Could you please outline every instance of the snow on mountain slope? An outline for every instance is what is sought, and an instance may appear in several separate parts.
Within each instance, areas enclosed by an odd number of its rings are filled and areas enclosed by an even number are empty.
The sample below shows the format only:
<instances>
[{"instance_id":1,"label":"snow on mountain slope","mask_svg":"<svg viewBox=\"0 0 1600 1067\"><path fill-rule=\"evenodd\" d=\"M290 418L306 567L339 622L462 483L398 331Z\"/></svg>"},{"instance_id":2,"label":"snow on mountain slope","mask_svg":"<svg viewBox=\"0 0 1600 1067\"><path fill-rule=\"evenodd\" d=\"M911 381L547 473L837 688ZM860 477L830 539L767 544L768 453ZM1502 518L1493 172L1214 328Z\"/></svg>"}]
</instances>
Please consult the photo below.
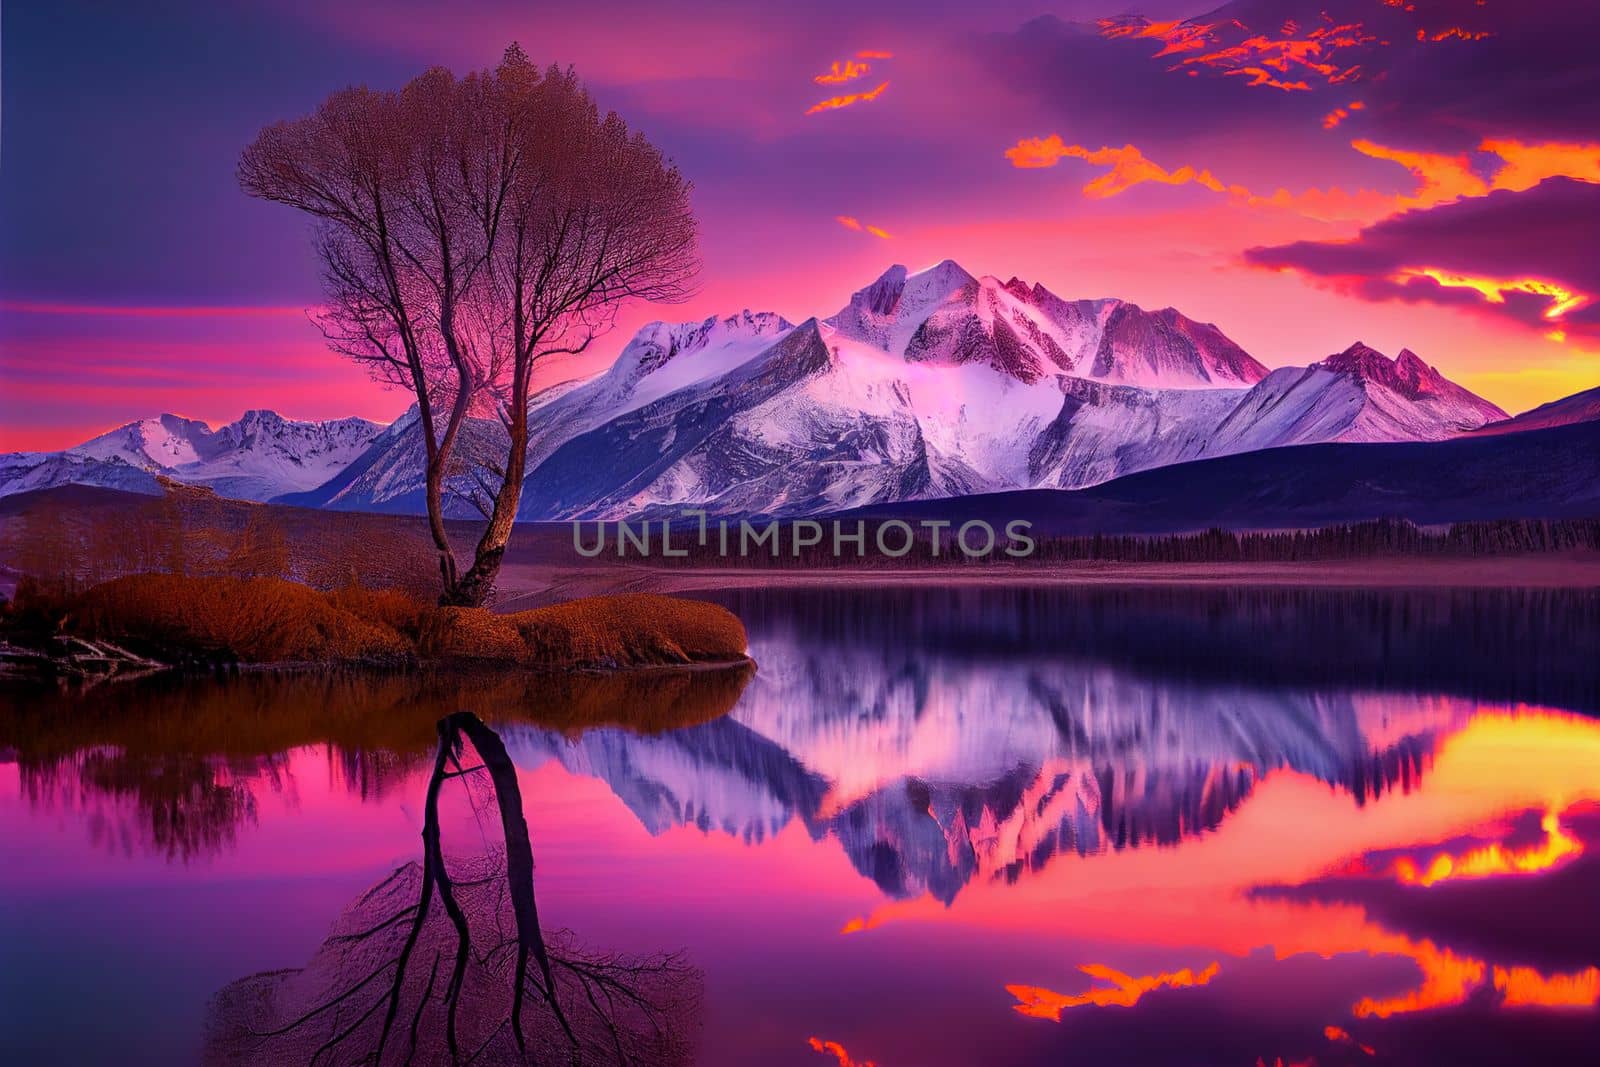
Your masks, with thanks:
<instances>
[{"instance_id":1,"label":"snow on mountain slope","mask_svg":"<svg viewBox=\"0 0 1600 1067\"><path fill-rule=\"evenodd\" d=\"M383 429L381 425L357 418L312 422L287 420L273 411L251 410L238 420L213 430L203 422L168 414L131 423L54 455L55 463L33 465L25 486L19 478L0 479L0 495L48 484L84 483L120 488L137 484L141 491L154 491L154 478L137 479L122 469L163 475L185 483L211 487L223 496L263 501L286 493L309 490L329 480L350 465ZM22 462L15 456L7 458L7 470Z\"/></svg>"},{"instance_id":2,"label":"snow on mountain slope","mask_svg":"<svg viewBox=\"0 0 1600 1067\"><path fill-rule=\"evenodd\" d=\"M1109 382L1159 388L1207 388L1249 386L1265 376L1267 370L1210 325L1197 323L1169 308L1153 313L1119 300L1064 301L1039 285L1030 287L1018 279L976 278L949 259L913 276L897 264L866 289L856 292L847 306L825 322L840 334L910 361L950 365L980 362L1027 383L1058 372Z\"/></svg>"},{"instance_id":3,"label":"snow on mountain slope","mask_svg":"<svg viewBox=\"0 0 1600 1067\"><path fill-rule=\"evenodd\" d=\"M546 389L534 398L521 519L621 518L701 506L722 514L802 514L893 502L1032 488L1079 488L1164 464L1308 442L1437 440L1504 417L1502 411L1448 381L1407 350L1393 361L1360 344L1311 366L1268 371L1215 328L1168 309L1151 312L1117 299L1066 301L1037 284L975 276L948 259L919 273L894 265L828 319L792 324L776 314L753 312L683 324L652 323L637 332L606 371ZM170 415L131 424L74 450L84 457L112 458L236 496L331 508L416 513L424 510L424 444L413 412L384 429L361 420L294 424L266 411L218 429ZM505 454L505 431L497 419L472 417L465 425L446 482L446 514L473 518L474 463Z\"/></svg>"},{"instance_id":4,"label":"snow on mountain slope","mask_svg":"<svg viewBox=\"0 0 1600 1067\"><path fill-rule=\"evenodd\" d=\"M118 454L101 459L67 453L24 453L0 454L0 497L32 490L72 484L87 485L158 496L162 491L156 476L149 471L132 465Z\"/></svg>"},{"instance_id":5,"label":"snow on mountain slope","mask_svg":"<svg viewBox=\"0 0 1600 1067\"><path fill-rule=\"evenodd\" d=\"M198 461L201 456L196 443L213 432L206 423L170 414L165 414L125 425L68 450L76 454L102 460L116 456L133 466L145 469L167 469Z\"/></svg>"},{"instance_id":6,"label":"snow on mountain slope","mask_svg":"<svg viewBox=\"0 0 1600 1067\"><path fill-rule=\"evenodd\" d=\"M803 514L884 502L1036 487L1077 488L1160 465L1301 441L1439 439L1496 416L1497 409L1447 381L1409 352L1394 362L1360 345L1309 368L1267 372L1218 331L1169 310L1152 314L1120 301L1063 301L1041 287L974 276L948 260L916 275L892 267L827 321L753 328L754 317L642 330L613 369L537 405L523 519L616 518L702 505L718 513Z\"/></svg>"},{"instance_id":7,"label":"snow on mountain slope","mask_svg":"<svg viewBox=\"0 0 1600 1067\"><path fill-rule=\"evenodd\" d=\"M1279 368L1252 389L1218 427L1204 455L1220 455L1282 445L1327 442L1379 442L1445 439L1505 417L1499 408L1447 380L1408 349L1392 360L1359 342L1348 349L1305 368Z\"/></svg>"}]
</instances>

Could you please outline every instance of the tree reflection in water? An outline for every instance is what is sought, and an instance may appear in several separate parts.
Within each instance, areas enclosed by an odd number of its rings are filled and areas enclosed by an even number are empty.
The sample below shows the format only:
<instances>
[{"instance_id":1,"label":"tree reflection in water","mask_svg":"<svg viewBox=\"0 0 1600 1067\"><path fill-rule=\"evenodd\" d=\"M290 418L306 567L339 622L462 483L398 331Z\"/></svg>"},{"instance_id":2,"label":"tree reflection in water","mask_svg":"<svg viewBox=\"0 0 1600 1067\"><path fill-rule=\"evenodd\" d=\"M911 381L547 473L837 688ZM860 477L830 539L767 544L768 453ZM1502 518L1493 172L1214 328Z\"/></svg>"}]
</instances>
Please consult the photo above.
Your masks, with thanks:
<instances>
[{"instance_id":1,"label":"tree reflection in water","mask_svg":"<svg viewBox=\"0 0 1600 1067\"><path fill-rule=\"evenodd\" d=\"M425 794L422 861L408 863L352 903L306 968L255 975L228 986L212 1002L205 1059L214 1064L562 1063L663 1065L689 1062L702 985L699 972L674 953L637 957L586 950L566 931L546 937L536 907L532 846L515 769L499 736L469 711L439 719L437 747ZM464 784L480 813L492 810L498 817L502 842L472 859L446 858L440 816L440 796L451 783Z\"/></svg>"}]
</instances>

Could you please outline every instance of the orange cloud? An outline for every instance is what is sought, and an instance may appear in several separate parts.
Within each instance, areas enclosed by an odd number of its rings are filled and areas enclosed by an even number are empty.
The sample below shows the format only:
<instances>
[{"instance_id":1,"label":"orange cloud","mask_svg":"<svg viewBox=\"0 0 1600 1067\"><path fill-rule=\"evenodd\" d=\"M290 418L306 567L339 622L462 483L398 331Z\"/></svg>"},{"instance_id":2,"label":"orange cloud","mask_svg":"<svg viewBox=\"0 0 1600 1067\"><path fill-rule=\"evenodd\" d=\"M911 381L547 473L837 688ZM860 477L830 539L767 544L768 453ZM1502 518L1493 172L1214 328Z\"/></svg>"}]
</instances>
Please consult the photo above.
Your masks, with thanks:
<instances>
[{"instance_id":1,"label":"orange cloud","mask_svg":"<svg viewBox=\"0 0 1600 1067\"><path fill-rule=\"evenodd\" d=\"M1248 85L1290 91L1311 91L1313 81L1334 86L1358 75L1360 66L1337 57L1343 51L1380 42L1377 36L1366 31L1361 23L1334 24L1331 20L1300 37L1300 26L1291 19L1282 25L1278 39L1259 34L1244 37L1231 44L1221 44L1222 33L1249 33L1246 27L1235 19L1224 23L1153 22L1138 16L1101 19L1098 23L1102 35L1109 38L1152 38L1164 44L1151 58L1194 52L1167 69L1196 75L1205 68L1227 76L1248 76Z\"/></svg>"},{"instance_id":2,"label":"orange cloud","mask_svg":"<svg viewBox=\"0 0 1600 1067\"><path fill-rule=\"evenodd\" d=\"M818 84L828 85L845 83L865 76L871 71L871 64L864 62L858 63L853 60L833 61L828 72L814 76L813 81Z\"/></svg>"},{"instance_id":3,"label":"orange cloud","mask_svg":"<svg viewBox=\"0 0 1600 1067\"><path fill-rule=\"evenodd\" d=\"M1570 975L1559 974L1548 977L1529 967L1503 968L1496 966L1493 970L1493 985L1503 994L1503 1003L1508 1006L1576 1007L1592 1007L1600 1004L1600 968L1592 967Z\"/></svg>"},{"instance_id":4,"label":"orange cloud","mask_svg":"<svg viewBox=\"0 0 1600 1067\"><path fill-rule=\"evenodd\" d=\"M860 232L864 232L883 239L891 239L891 234L876 226L865 224L853 216L839 215L835 217L836 221L846 228Z\"/></svg>"},{"instance_id":5,"label":"orange cloud","mask_svg":"<svg viewBox=\"0 0 1600 1067\"><path fill-rule=\"evenodd\" d=\"M1552 142L1531 144L1515 140L1488 139L1479 144L1480 151L1494 154L1505 162L1492 178L1494 189L1527 190L1549 177L1564 176L1587 182L1600 183L1600 144Z\"/></svg>"},{"instance_id":6,"label":"orange cloud","mask_svg":"<svg viewBox=\"0 0 1600 1067\"><path fill-rule=\"evenodd\" d=\"M1081 145L1069 145L1054 133L1051 137L1023 139L1004 153L1015 168L1028 169L1054 167L1062 158L1076 158L1111 169L1083 187L1083 195L1097 200L1112 197L1140 184L1152 181L1169 185L1196 184L1214 192L1226 194L1241 204L1287 210L1321 220L1372 218L1394 210L1395 198L1387 194L1364 191L1353 193L1338 189L1322 190L1314 189L1295 194L1283 188L1264 196L1242 185L1222 182L1208 169L1183 166L1170 170L1149 159L1134 145L1093 150Z\"/></svg>"},{"instance_id":7,"label":"orange cloud","mask_svg":"<svg viewBox=\"0 0 1600 1067\"><path fill-rule=\"evenodd\" d=\"M1457 39L1467 41L1479 41L1495 36L1489 31L1472 31L1457 27L1451 27L1430 34L1426 29L1419 28L1416 32L1416 39L1420 42L1439 42L1451 39Z\"/></svg>"},{"instance_id":8,"label":"orange cloud","mask_svg":"<svg viewBox=\"0 0 1600 1067\"><path fill-rule=\"evenodd\" d=\"M1486 966L1483 961L1456 955L1425 941L1397 953L1409 956L1422 971L1423 981L1417 988L1401 995L1385 998L1363 998L1352 1009L1357 1018L1387 1018L1393 1015L1429 1010L1462 1003L1484 981Z\"/></svg>"},{"instance_id":9,"label":"orange cloud","mask_svg":"<svg viewBox=\"0 0 1600 1067\"><path fill-rule=\"evenodd\" d=\"M1397 201L1398 208L1429 207L1462 197L1484 196L1489 190L1488 183L1474 172L1469 157L1465 154L1454 156L1440 153L1412 152L1388 147L1366 140L1352 141L1352 147L1364 155L1397 163L1412 173L1419 183L1416 192Z\"/></svg>"},{"instance_id":10,"label":"orange cloud","mask_svg":"<svg viewBox=\"0 0 1600 1067\"><path fill-rule=\"evenodd\" d=\"M1214 24L1198 24L1174 21L1146 23L1142 25L1135 19L1104 18L1097 21L1103 36L1110 38L1152 38L1163 42L1164 47L1152 56L1158 57L1205 48Z\"/></svg>"},{"instance_id":11,"label":"orange cloud","mask_svg":"<svg viewBox=\"0 0 1600 1067\"><path fill-rule=\"evenodd\" d=\"M1324 1028L1324 1036L1329 1042L1354 1046L1368 1056L1376 1055L1375 1049L1371 1046L1357 1042L1349 1032L1338 1026L1330 1025Z\"/></svg>"},{"instance_id":12,"label":"orange cloud","mask_svg":"<svg viewBox=\"0 0 1600 1067\"><path fill-rule=\"evenodd\" d=\"M1582 842L1562 831L1557 812L1549 811L1540 822L1547 838L1540 845L1524 849L1510 849L1498 842L1455 856L1441 852L1424 866L1411 857L1402 857L1395 862L1393 871L1397 880L1406 884L1429 886L1448 880L1480 878L1497 875L1524 875L1541 873L1556 867L1583 852Z\"/></svg>"},{"instance_id":13,"label":"orange cloud","mask_svg":"<svg viewBox=\"0 0 1600 1067\"><path fill-rule=\"evenodd\" d=\"M875 50L861 50L856 53L855 58L868 60L875 59L893 59L893 53L887 51Z\"/></svg>"},{"instance_id":14,"label":"orange cloud","mask_svg":"<svg viewBox=\"0 0 1600 1067\"><path fill-rule=\"evenodd\" d=\"M1095 151L1078 144L1067 145L1057 133L1047 138L1024 139L1004 154L1015 167L1024 169L1052 167L1063 158L1078 158L1110 169L1084 186L1083 195L1096 199L1109 198L1145 182L1152 181L1172 185L1195 183L1216 192L1234 191L1248 193L1243 188L1226 186L1209 171L1186 166L1170 171L1145 157L1140 150L1131 144L1119 148L1103 147Z\"/></svg>"},{"instance_id":15,"label":"orange cloud","mask_svg":"<svg viewBox=\"0 0 1600 1067\"><path fill-rule=\"evenodd\" d=\"M1575 292L1559 284L1532 278L1504 280L1445 271L1434 268L1402 268L1391 279L1404 285L1418 279L1428 279L1445 288L1466 288L1478 291L1490 304L1505 304L1505 293L1518 292L1548 297L1552 303L1542 314L1546 320L1557 321L1568 312L1584 305L1592 299L1588 294Z\"/></svg>"},{"instance_id":16,"label":"orange cloud","mask_svg":"<svg viewBox=\"0 0 1600 1067\"><path fill-rule=\"evenodd\" d=\"M872 90L860 93L836 96L819 102L808 109L804 114L811 115L831 110L849 107L860 103L874 100L885 91L889 84L887 80Z\"/></svg>"},{"instance_id":17,"label":"orange cloud","mask_svg":"<svg viewBox=\"0 0 1600 1067\"><path fill-rule=\"evenodd\" d=\"M1110 987L1091 988L1082 994L1066 995L1045 988L1025 985L1007 985L1006 990L1019 1000L1012 1008L1022 1015L1059 1021L1065 1009L1084 1005L1132 1007L1145 993L1162 988L1188 988L1207 985L1218 974L1219 964L1214 962L1197 974L1190 968L1149 976L1134 977L1101 964L1085 964L1078 969L1091 977L1110 983Z\"/></svg>"},{"instance_id":18,"label":"orange cloud","mask_svg":"<svg viewBox=\"0 0 1600 1067\"><path fill-rule=\"evenodd\" d=\"M807 1043L810 1048L817 1052L834 1056L838 1063L839 1067L876 1067L875 1061L853 1059L847 1051L840 1043L832 1041L825 1041L815 1036L811 1036Z\"/></svg>"},{"instance_id":19,"label":"orange cloud","mask_svg":"<svg viewBox=\"0 0 1600 1067\"><path fill-rule=\"evenodd\" d=\"M1324 129L1334 129L1353 112L1361 110L1366 106L1361 100L1351 102L1347 107L1335 109L1323 117L1323 125Z\"/></svg>"}]
</instances>

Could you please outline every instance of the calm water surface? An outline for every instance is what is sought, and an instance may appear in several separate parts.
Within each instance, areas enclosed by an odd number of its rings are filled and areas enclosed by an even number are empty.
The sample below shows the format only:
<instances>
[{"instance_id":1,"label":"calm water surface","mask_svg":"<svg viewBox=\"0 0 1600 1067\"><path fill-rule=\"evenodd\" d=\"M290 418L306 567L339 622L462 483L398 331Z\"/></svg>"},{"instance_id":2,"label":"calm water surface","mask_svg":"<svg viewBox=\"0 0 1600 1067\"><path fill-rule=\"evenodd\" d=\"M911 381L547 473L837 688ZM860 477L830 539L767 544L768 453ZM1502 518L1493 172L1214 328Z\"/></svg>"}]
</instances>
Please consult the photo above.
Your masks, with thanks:
<instances>
[{"instance_id":1,"label":"calm water surface","mask_svg":"<svg viewBox=\"0 0 1600 1067\"><path fill-rule=\"evenodd\" d=\"M517 839L531 846L537 914L566 1020L580 1041L652 1060L692 1044L695 1063L776 1065L1594 1063L1600 1033L1600 597L1593 593L927 589L731 592L720 598L746 618L759 671L562 680L252 676L107 685L76 698L7 692L0 709L0 1063L370 1062L381 1039L386 1063L485 1050L478 1063L507 1055L520 915ZM535 965L525 1017L535 1051L562 1047ZM443 871L457 908L434 904L401 966L422 885ZM458 983L452 981L455 914L473 930ZM391 991L399 1010L381 1038Z\"/></svg>"}]
</instances>

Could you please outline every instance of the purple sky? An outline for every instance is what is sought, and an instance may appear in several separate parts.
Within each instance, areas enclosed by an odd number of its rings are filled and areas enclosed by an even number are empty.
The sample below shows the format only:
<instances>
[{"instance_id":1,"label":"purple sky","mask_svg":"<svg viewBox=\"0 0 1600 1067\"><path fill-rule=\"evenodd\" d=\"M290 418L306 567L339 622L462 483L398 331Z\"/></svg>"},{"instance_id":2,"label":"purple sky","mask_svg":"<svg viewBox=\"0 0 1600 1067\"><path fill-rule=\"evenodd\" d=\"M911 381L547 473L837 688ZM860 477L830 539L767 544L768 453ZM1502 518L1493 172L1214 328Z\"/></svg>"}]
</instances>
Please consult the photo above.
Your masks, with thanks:
<instances>
[{"instance_id":1,"label":"purple sky","mask_svg":"<svg viewBox=\"0 0 1600 1067\"><path fill-rule=\"evenodd\" d=\"M952 256L975 272L1022 276L1070 297L1118 296L1212 321L1268 365L1309 362L1359 339L1391 353L1408 345L1453 378L1514 411L1600 382L1594 194L1600 173L1600 68L1591 55L1600 17L1591 1L1425 0L1239 1L1208 15L1205 3L1149 2L1139 18L1097 23L1121 3L815 3L810 5L460 2L296 2L126 6L64 2L4 6L0 173L0 449L61 447L126 420L168 410L217 422L262 405L299 417L393 416L406 405L327 352L302 311L319 300L306 226L292 211L245 198L232 176L238 152L264 123L308 112L331 90L356 82L394 88L429 65L487 67L514 38L537 60L573 64L599 97L668 151L695 183L706 267L699 295L683 307L630 309L591 361L553 369L561 377L592 370L648 318L691 319L753 307L797 318L830 313L893 261L916 268Z\"/></svg>"}]
</instances>

